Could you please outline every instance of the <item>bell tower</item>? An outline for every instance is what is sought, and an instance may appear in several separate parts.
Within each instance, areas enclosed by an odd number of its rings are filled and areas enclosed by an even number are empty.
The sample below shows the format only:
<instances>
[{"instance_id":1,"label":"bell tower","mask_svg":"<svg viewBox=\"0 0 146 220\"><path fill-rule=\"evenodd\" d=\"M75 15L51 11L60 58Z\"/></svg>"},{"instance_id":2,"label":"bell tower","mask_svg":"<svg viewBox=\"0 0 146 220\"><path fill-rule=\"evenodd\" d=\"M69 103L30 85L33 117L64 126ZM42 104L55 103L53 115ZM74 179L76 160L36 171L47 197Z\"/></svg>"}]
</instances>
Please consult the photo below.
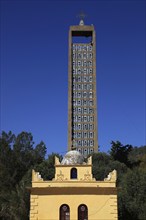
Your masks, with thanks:
<instances>
[{"instance_id":1,"label":"bell tower","mask_svg":"<svg viewBox=\"0 0 146 220\"><path fill-rule=\"evenodd\" d=\"M84 25L83 14L79 17L81 18L79 25L74 26L70 26L69 33L69 50L68 73L68 150L75 149L85 156L98 150L97 135L97 118L96 95L96 39L95 30L93 25Z\"/></svg>"}]
</instances>

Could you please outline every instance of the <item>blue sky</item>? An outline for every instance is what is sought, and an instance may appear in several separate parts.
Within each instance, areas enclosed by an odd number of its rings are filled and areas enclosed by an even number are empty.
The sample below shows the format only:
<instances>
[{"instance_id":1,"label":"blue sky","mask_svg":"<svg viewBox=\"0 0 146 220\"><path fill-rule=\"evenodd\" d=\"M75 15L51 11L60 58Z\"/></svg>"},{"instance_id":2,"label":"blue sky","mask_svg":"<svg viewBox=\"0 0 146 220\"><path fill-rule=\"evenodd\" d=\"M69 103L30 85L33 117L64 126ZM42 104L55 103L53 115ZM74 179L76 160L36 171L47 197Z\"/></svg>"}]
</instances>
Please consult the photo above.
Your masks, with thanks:
<instances>
[{"instance_id":1,"label":"blue sky","mask_svg":"<svg viewBox=\"0 0 146 220\"><path fill-rule=\"evenodd\" d=\"M67 110L68 92L68 33L70 25L78 25L79 21L75 16L82 10L88 15L85 19L85 24L89 25L94 24L96 30L97 44L97 87L98 135L100 150L107 152L110 148L110 142L118 140L124 144L131 144L134 146L146 145L146 96L145 57L145 21L146 15L145 8L145 1L141 0L134 1L130 0L116 1L81 0L63 1L42 1L5 1L1 1L1 85L1 110L0 114L1 118L1 129L7 132L10 130L16 134L25 131L32 133L36 144L43 140L48 148L48 153L55 152L61 153L67 151L67 120L68 114Z\"/></svg>"}]
</instances>

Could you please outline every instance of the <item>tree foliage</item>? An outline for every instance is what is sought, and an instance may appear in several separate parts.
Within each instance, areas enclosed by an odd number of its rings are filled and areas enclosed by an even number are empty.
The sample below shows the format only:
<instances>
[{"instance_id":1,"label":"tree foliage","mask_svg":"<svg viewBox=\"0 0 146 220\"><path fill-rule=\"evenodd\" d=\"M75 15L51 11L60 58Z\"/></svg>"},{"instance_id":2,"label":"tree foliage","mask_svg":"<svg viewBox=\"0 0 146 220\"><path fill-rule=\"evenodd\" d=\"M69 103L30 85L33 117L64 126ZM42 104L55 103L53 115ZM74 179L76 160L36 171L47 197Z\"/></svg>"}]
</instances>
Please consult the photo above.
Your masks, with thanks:
<instances>
[{"instance_id":1,"label":"tree foliage","mask_svg":"<svg viewBox=\"0 0 146 220\"><path fill-rule=\"evenodd\" d=\"M0 138L0 220L29 220L29 192L26 188L31 186L31 171L34 169L39 172L44 180L51 180L54 176L55 171L54 164L54 160L55 156L59 157L62 161L62 156L56 153L53 153L47 156L46 155L47 148L42 140L39 144L35 145L32 134L27 132L21 132L20 134L16 135L11 132L2 132ZM112 170L116 169L118 174L118 179L117 183L118 191L118 206L119 220L145 220L146 218L146 146L136 147L129 145L124 145L117 141L112 141L109 153L101 152L92 154L93 168L93 176L98 180L103 180L108 174Z\"/></svg>"},{"instance_id":2,"label":"tree foliage","mask_svg":"<svg viewBox=\"0 0 146 220\"><path fill-rule=\"evenodd\" d=\"M31 133L26 132L22 132L16 136L11 132L5 133L7 132L2 132L0 139L0 198L0 220L8 220L6 219L14 220L21 220L19 219L28 220L29 218L29 193L26 187L31 186L31 171L33 167L37 164L38 165L44 161L45 161L46 147L44 143L42 142L34 147L33 137Z\"/></svg>"},{"instance_id":3,"label":"tree foliage","mask_svg":"<svg viewBox=\"0 0 146 220\"><path fill-rule=\"evenodd\" d=\"M113 140L111 143L112 144L110 152L110 155L113 159L125 164L128 166L130 165L128 160L128 156L129 154L132 150L132 145L126 144L128 145L123 145L118 141L114 142Z\"/></svg>"}]
</instances>

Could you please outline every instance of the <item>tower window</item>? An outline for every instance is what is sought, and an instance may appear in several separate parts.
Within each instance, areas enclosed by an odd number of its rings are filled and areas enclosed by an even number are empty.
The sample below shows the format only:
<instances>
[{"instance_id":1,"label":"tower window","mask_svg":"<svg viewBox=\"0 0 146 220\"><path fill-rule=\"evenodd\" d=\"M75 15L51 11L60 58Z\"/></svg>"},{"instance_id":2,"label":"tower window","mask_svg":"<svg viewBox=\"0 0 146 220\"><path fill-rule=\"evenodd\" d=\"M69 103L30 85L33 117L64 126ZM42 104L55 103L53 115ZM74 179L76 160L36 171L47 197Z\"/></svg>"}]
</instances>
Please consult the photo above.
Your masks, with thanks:
<instances>
[{"instance_id":1,"label":"tower window","mask_svg":"<svg viewBox=\"0 0 146 220\"><path fill-rule=\"evenodd\" d=\"M90 138L93 138L93 132L90 132Z\"/></svg>"},{"instance_id":2,"label":"tower window","mask_svg":"<svg viewBox=\"0 0 146 220\"><path fill-rule=\"evenodd\" d=\"M84 108L84 114L87 114L87 108Z\"/></svg>"},{"instance_id":3,"label":"tower window","mask_svg":"<svg viewBox=\"0 0 146 220\"><path fill-rule=\"evenodd\" d=\"M81 116L78 116L78 122L81 122Z\"/></svg>"},{"instance_id":4,"label":"tower window","mask_svg":"<svg viewBox=\"0 0 146 220\"><path fill-rule=\"evenodd\" d=\"M89 56L90 59L92 59L92 53L90 53Z\"/></svg>"},{"instance_id":5,"label":"tower window","mask_svg":"<svg viewBox=\"0 0 146 220\"><path fill-rule=\"evenodd\" d=\"M92 46L90 44L89 49L91 52L92 50Z\"/></svg>"},{"instance_id":6,"label":"tower window","mask_svg":"<svg viewBox=\"0 0 146 220\"><path fill-rule=\"evenodd\" d=\"M89 77L89 82L92 82L92 76Z\"/></svg>"},{"instance_id":7,"label":"tower window","mask_svg":"<svg viewBox=\"0 0 146 220\"><path fill-rule=\"evenodd\" d=\"M88 77L84 76L84 82L87 82L87 78Z\"/></svg>"},{"instance_id":8,"label":"tower window","mask_svg":"<svg viewBox=\"0 0 146 220\"><path fill-rule=\"evenodd\" d=\"M77 169L76 168L72 168L71 170L70 177L72 179L77 179Z\"/></svg>"},{"instance_id":9,"label":"tower window","mask_svg":"<svg viewBox=\"0 0 146 220\"><path fill-rule=\"evenodd\" d=\"M78 53L78 59L81 59L82 58L81 53Z\"/></svg>"},{"instance_id":10,"label":"tower window","mask_svg":"<svg viewBox=\"0 0 146 220\"><path fill-rule=\"evenodd\" d=\"M81 61L78 61L78 66L81 66Z\"/></svg>"},{"instance_id":11,"label":"tower window","mask_svg":"<svg viewBox=\"0 0 146 220\"><path fill-rule=\"evenodd\" d=\"M82 69L78 68L78 74L81 74L81 70Z\"/></svg>"},{"instance_id":12,"label":"tower window","mask_svg":"<svg viewBox=\"0 0 146 220\"><path fill-rule=\"evenodd\" d=\"M92 75L93 70L91 67L89 70L90 75L91 73Z\"/></svg>"},{"instance_id":13,"label":"tower window","mask_svg":"<svg viewBox=\"0 0 146 220\"><path fill-rule=\"evenodd\" d=\"M93 109L91 107L89 110L89 114L92 114L93 113Z\"/></svg>"},{"instance_id":14,"label":"tower window","mask_svg":"<svg viewBox=\"0 0 146 220\"><path fill-rule=\"evenodd\" d=\"M87 97L87 93L85 91L83 94L84 99L85 98Z\"/></svg>"},{"instance_id":15,"label":"tower window","mask_svg":"<svg viewBox=\"0 0 146 220\"><path fill-rule=\"evenodd\" d=\"M82 105L81 104L81 100L78 100L78 106Z\"/></svg>"},{"instance_id":16,"label":"tower window","mask_svg":"<svg viewBox=\"0 0 146 220\"><path fill-rule=\"evenodd\" d=\"M84 61L83 66L86 67L87 63L88 62Z\"/></svg>"},{"instance_id":17,"label":"tower window","mask_svg":"<svg viewBox=\"0 0 146 220\"><path fill-rule=\"evenodd\" d=\"M81 124L78 124L78 130L81 130Z\"/></svg>"},{"instance_id":18,"label":"tower window","mask_svg":"<svg viewBox=\"0 0 146 220\"><path fill-rule=\"evenodd\" d=\"M78 50L81 51L81 47L82 46L78 45Z\"/></svg>"},{"instance_id":19,"label":"tower window","mask_svg":"<svg viewBox=\"0 0 146 220\"><path fill-rule=\"evenodd\" d=\"M83 56L84 59L86 59L86 53L84 53Z\"/></svg>"},{"instance_id":20,"label":"tower window","mask_svg":"<svg viewBox=\"0 0 146 220\"><path fill-rule=\"evenodd\" d=\"M81 141L79 139L78 144L78 146L81 146Z\"/></svg>"},{"instance_id":21,"label":"tower window","mask_svg":"<svg viewBox=\"0 0 146 220\"><path fill-rule=\"evenodd\" d=\"M79 92L78 91L77 98L81 98L81 93Z\"/></svg>"},{"instance_id":22,"label":"tower window","mask_svg":"<svg viewBox=\"0 0 146 220\"><path fill-rule=\"evenodd\" d=\"M92 124L90 124L90 130L93 130L94 129L94 125Z\"/></svg>"},{"instance_id":23,"label":"tower window","mask_svg":"<svg viewBox=\"0 0 146 220\"><path fill-rule=\"evenodd\" d=\"M84 116L84 122L87 122L87 116Z\"/></svg>"},{"instance_id":24,"label":"tower window","mask_svg":"<svg viewBox=\"0 0 146 220\"><path fill-rule=\"evenodd\" d=\"M87 134L88 133L84 132L84 138L87 138Z\"/></svg>"},{"instance_id":25,"label":"tower window","mask_svg":"<svg viewBox=\"0 0 146 220\"><path fill-rule=\"evenodd\" d=\"M92 98L93 97L93 93L91 91L89 94L89 98Z\"/></svg>"},{"instance_id":26,"label":"tower window","mask_svg":"<svg viewBox=\"0 0 146 220\"><path fill-rule=\"evenodd\" d=\"M85 45L83 45L83 51L86 51L87 50L87 46Z\"/></svg>"},{"instance_id":27,"label":"tower window","mask_svg":"<svg viewBox=\"0 0 146 220\"><path fill-rule=\"evenodd\" d=\"M89 102L90 107L91 106L93 105L93 101L91 99Z\"/></svg>"},{"instance_id":28,"label":"tower window","mask_svg":"<svg viewBox=\"0 0 146 220\"><path fill-rule=\"evenodd\" d=\"M87 140L84 140L84 146L87 146ZM85 151L87 151L86 148Z\"/></svg>"},{"instance_id":29,"label":"tower window","mask_svg":"<svg viewBox=\"0 0 146 220\"><path fill-rule=\"evenodd\" d=\"M94 143L94 141L92 140L90 140L90 146L93 147Z\"/></svg>"},{"instance_id":30,"label":"tower window","mask_svg":"<svg viewBox=\"0 0 146 220\"><path fill-rule=\"evenodd\" d=\"M78 82L81 82L81 77L79 75L78 80Z\"/></svg>"},{"instance_id":31,"label":"tower window","mask_svg":"<svg viewBox=\"0 0 146 220\"><path fill-rule=\"evenodd\" d=\"M92 66L92 61L89 61L89 66Z\"/></svg>"},{"instance_id":32,"label":"tower window","mask_svg":"<svg viewBox=\"0 0 146 220\"><path fill-rule=\"evenodd\" d=\"M77 134L77 138L81 138L81 132L78 132Z\"/></svg>"}]
</instances>

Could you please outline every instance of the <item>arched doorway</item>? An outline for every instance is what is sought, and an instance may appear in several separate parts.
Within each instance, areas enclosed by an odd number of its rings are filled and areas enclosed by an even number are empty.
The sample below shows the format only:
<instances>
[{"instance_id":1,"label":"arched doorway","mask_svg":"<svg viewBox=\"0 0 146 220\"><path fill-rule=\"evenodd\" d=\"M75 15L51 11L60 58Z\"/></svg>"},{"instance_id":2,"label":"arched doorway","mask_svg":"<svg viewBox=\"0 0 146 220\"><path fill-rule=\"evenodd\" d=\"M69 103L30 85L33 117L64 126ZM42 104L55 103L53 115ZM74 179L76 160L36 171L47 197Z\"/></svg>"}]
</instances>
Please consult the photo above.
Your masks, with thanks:
<instances>
[{"instance_id":1,"label":"arched doorway","mask_svg":"<svg viewBox=\"0 0 146 220\"><path fill-rule=\"evenodd\" d=\"M62 206L61 204L60 211L60 216L59 220L70 220L70 209L68 205L67 204L63 204Z\"/></svg>"},{"instance_id":2,"label":"arched doorway","mask_svg":"<svg viewBox=\"0 0 146 220\"><path fill-rule=\"evenodd\" d=\"M85 204L81 204L78 208L78 220L88 220L88 209L86 205Z\"/></svg>"}]
</instances>

